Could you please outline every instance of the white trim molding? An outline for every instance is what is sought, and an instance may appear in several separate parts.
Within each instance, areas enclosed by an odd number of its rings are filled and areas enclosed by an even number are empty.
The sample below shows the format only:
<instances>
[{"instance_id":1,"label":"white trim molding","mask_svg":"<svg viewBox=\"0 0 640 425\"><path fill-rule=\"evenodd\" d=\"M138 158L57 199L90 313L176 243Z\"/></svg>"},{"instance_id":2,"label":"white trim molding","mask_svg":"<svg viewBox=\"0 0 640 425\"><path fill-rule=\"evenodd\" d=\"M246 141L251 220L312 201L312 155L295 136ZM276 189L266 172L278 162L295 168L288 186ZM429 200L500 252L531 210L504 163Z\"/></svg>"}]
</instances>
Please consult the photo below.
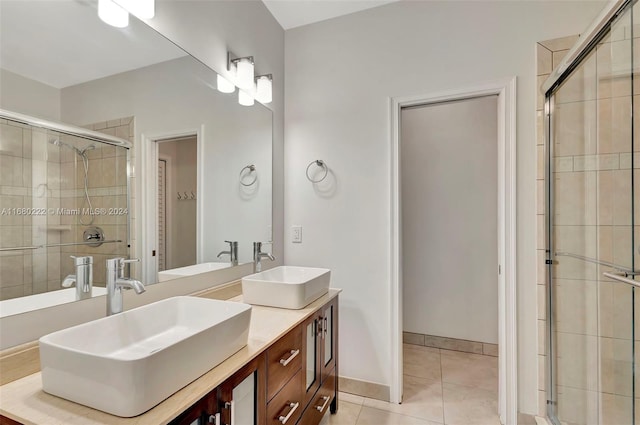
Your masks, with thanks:
<instances>
[{"instance_id":1,"label":"white trim molding","mask_svg":"<svg viewBox=\"0 0 640 425\"><path fill-rule=\"evenodd\" d=\"M198 128L188 129L156 134L141 134L141 141L142 152L141 161L140 184L145 186L143 192L140 224L137 231L143 233L139 237L142 242L142 252L138 254L143 261L142 282L158 282L157 275L158 268L157 257L152 257L151 252L158 247L157 235L157 184L148 184L148 182L157 182L158 178L157 171L157 163L159 155L158 147L156 142L190 136L196 136L198 157L197 164L196 213L196 263L203 263L203 252L204 242L202 234L203 225L203 174L204 158L202 154L204 146L204 125Z\"/></svg>"},{"instance_id":2,"label":"white trim molding","mask_svg":"<svg viewBox=\"0 0 640 425\"><path fill-rule=\"evenodd\" d=\"M473 98L490 95L498 95L498 257L500 270L499 277L499 412L501 423L509 425L515 425L517 421L517 321L516 276L516 77L424 95L390 98L391 124L391 208L390 261L391 285L390 296L391 332L391 366L390 401L396 403L402 402L403 373L402 356L402 337L403 333L402 276L401 260L402 256L401 223L400 125L401 109L405 107Z\"/></svg>"}]
</instances>

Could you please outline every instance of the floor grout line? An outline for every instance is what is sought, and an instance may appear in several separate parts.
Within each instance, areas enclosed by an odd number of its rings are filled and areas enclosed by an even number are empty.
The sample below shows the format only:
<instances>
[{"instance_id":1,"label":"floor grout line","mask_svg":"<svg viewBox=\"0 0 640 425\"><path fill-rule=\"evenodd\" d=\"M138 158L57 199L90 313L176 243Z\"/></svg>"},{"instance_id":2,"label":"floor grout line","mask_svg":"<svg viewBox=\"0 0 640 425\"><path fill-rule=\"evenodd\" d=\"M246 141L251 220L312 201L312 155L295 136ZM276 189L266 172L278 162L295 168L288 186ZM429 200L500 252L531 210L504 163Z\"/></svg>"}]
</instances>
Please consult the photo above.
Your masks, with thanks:
<instances>
[{"instance_id":1,"label":"floor grout line","mask_svg":"<svg viewBox=\"0 0 640 425\"><path fill-rule=\"evenodd\" d=\"M440 357L439 361L440 365L441 397L442 409L442 423L446 425L445 413L444 392L444 379L442 363L442 351L440 348Z\"/></svg>"}]
</instances>

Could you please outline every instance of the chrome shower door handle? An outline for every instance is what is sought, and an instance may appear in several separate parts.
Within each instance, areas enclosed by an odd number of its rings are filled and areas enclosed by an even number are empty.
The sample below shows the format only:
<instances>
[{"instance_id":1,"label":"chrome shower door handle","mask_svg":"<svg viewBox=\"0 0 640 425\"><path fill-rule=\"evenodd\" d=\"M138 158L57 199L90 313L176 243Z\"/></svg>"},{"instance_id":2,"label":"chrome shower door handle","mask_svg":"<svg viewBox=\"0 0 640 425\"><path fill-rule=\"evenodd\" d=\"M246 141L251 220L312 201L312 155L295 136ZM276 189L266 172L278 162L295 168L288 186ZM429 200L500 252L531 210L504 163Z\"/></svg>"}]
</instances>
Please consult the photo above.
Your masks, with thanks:
<instances>
[{"instance_id":1,"label":"chrome shower door handle","mask_svg":"<svg viewBox=\"0 0 640 425\"><path fill-rule=\"evenodd\" d=\"M605 272L604 271L603 276L634 287L640 287L640 281L633 280L621 275L613 273Z\"/></svg>"}]
</instances>

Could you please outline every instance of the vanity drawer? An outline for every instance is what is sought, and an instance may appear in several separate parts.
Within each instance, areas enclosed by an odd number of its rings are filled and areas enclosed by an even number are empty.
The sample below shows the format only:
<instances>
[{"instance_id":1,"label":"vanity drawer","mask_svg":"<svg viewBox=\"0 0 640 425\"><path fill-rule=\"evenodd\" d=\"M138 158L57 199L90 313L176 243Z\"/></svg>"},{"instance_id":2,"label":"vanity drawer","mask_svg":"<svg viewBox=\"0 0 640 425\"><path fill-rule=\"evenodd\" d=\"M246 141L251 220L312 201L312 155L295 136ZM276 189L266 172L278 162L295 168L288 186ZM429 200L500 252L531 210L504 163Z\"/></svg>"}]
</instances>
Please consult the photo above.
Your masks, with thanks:
<instances>
[{"instance_id":1,"label":"vanity drawer","mask_svg":"<svg viewBox=\"0 0 640 425\"><path fill-rule=\"evenodd\" d=\"M335 395L335 386L336 384L335 367L327 377L324 383L316 393L307 407L297 425L318 425L322 419L322 418L330 409L330 405Z\"/></svg>"},{"instance_id":2,"label":"vanity drawer","mask_svg":"<svg viewBox=\"0 0 640 425\"><path fill-rule=\"evenodd\" d=\"M299 370L282 389L267 405L267 425L295 425L300 417L305 406L303 404L302 377L302 372Z\"/></svg>"},{"instance_id":3,"label":"vanity drawer","mask_svg":"<svg viewBox=\"0 0 640 425\"><path fill-rule=\"evenodd\" d=\"M278 341L267 350L267 400L271 400L298 370L300 370L302 365L302 328L298 326Z\"/></svg>"}]
</instances>

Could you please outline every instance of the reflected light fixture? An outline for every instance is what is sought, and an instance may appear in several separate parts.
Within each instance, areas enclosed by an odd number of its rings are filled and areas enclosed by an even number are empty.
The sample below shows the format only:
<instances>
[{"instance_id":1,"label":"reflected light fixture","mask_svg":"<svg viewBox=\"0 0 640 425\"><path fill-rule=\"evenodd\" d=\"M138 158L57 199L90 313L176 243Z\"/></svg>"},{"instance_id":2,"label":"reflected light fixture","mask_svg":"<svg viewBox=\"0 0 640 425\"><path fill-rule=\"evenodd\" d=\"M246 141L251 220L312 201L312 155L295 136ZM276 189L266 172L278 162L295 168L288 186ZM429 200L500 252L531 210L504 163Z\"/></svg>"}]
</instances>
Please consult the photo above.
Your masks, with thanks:
<instances>
[{"instance_id":1,"label":"reflected light fixture","mask_svg":"<svg viewBox=\"0 0 640 425\"><path fill-rule=\"evenodd\" d=\"M241 89L239 90L238 91L238 101L240 105L246 106L250 106L254 105L254 98L252 95Z\"/></svg>"},{"instance_id":2,"label":"reflected light fixture","mask_svg":"<svg viewBox=\"0 0 640 425\"><path fill-rule=\"evenodd\" d=\"M220 92L225 93L233 93L235 90L235 85L224 77L218 73L217 78L217 88Z\"/></svg>"},{"instance_id":3,"label":"reflected light fixture","mask_svg":"<svg viewBox=\"0 0 640 425\"><path fill-rule=\"evenodd\" d=\"M115 2L130 13L137 17L141 19L152 19L155 15L155 0L114 0Z\"/></svg>"},{"instance_id":4,"label":"reflected light fixture","mask_svg":"<svg viewBox=\"0 0 640 425\"><path fill-rule=\"evenodd\" d=\"M254 81L254 61L252 56L231 59L231 53L228 52L227 57L227 70L231 72L235 69L235 85L239 88L246 90L250 90L253 89Z\"/></svg>"},{"instance_id":5,"label":"reflected light fixture","mask_svg":"<svg viewBox=\"0 0 640 425\"><path fill-rule=\"evenodd\" d=\"M267 74L265 75L260 75L256 77L256 94L255 99L264 104L272 103L272 74Z\"/></svg>"},{"instance_id":6,"label":"reflected light fixture","mask_svg":"<svg viewBox=\"0 0 640 425\"><path fill-rule=\"evenodd\" d=\"M101 20L110 25L119 28L123 28L128 26L129 20L129 15L127 11L111 0L99 0L98 7L98 15Z\"/></svg>"}]
</instances>

